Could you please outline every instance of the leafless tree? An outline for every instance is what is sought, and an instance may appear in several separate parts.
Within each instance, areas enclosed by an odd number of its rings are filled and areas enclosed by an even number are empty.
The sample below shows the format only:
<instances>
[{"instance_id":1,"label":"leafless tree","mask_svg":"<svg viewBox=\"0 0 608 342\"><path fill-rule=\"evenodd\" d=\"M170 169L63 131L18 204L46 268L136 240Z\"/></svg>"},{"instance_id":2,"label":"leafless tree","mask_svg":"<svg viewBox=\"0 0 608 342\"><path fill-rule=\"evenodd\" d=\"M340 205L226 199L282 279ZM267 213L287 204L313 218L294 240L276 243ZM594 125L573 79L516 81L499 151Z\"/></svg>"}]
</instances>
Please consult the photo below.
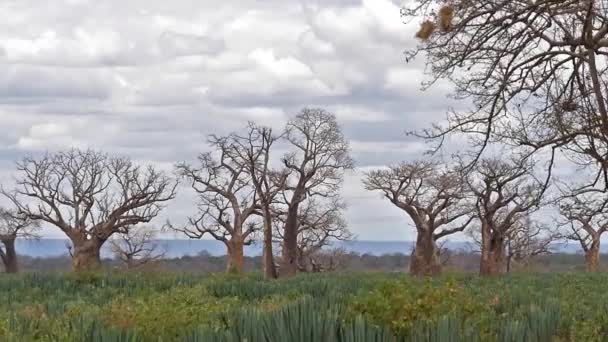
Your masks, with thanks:
<instances>
[{"instance_id":1,"label":"leafless tree","mask_svg":"<svg viewBox=\"0 0 608 342\"><path fill-rule=\"evenodd\" d=\"M19 238L36 238L40 227L39 223L28 218L28 217L18 213L14 210L11 210L0 208L0 241L4 247L0 249L0 257L2 260L6 273L17 273L19 269L15 245L15 241Z\"/></svg>"},{"instance_id":2,"label":"leafless tree","mask_svg":"<svg viewBox=\"0 0 608 342\"><path fill-rule=\"evenodd\" d=\"M275 264L273 248L273 205L276 201L278 196L285 188L288 175L287 170L274 170L271 165L271 151L280 136L274 135L271 128L259 126L249 122L247 134L232 134L230 138L232 147L229 152L235 161L244 167L248 174L255 189L259 206L259 213L263 220L263 269L266 279L274 279L278 276Z\"/></svg>"},{"instance_id":3,"label":"leafless tree","mask_svg":"<svg viewBox=\"0 0 608 342\"><path fill-rule=\"evenodd\" d=\"M338 247L336 248L327 248L316 252L308 256L308 262L310 266L308 267L307 271L316 272L314 273L323 272L331 272L336 271L343 270L347 267L349 258L347 251L343 248Z\"/></svg>"},{"instance_id":4,"label":"leafless tree","mask_svg":"<svg viewBox=\"0 0 608 342\"><path fill-rule=\"evenodd\" d=\"M527 154L546 150L550 157L549 170L553 167L556 150L565 151L574 160L583 164L599 164L598 177L603 175L605 186L608 186L608 62L608 0L509 0L415 0L407 3L401 13L410 20L425 18L418 35L421 41L416 49L407 52L408 61L420 52L426 56L431 79L427 87L439 79L446 79L455 85L455 98L472 101L471 110L455 111L449 114L447 125L437 125L418 134L441 144L447 135L453 133L465 133L475 146L475 162L487 146L493 143L508 144L515 148L522 148Z\"/></svg>"},{"instance_id":5,"label":"leafless tree","mask_svg":"<svg viewBox=\"0 0 608 342\"><path fill-rule=\"evenodd\" d=\"M553 249L555 243L564 239L563 235L559 229L553 228L544 223L532 219L530 215L519 215L517 220L509 231L504 237L506 267L506 272L512 271L515 265L528 266L535 257L552 253ZM481 253L482 244L481 229L477 228L468 230L469 239L470 237L473 243L475 252Z\"/></svg>"},{"instance_id":6,"label":"leafless tree","mask_svg":"<svg viewBox=\"0 0 608 342\"><path fill-rule=\"evenodd\" d=\"M68 151L45 155L38 159L28 157L17 163L17 168L20 174L15 192L1 191L17 206L17 213L31 220L37 220L48 223L62 230L71 240L73 247L73 266L76 271L89 270L100 266L100 248L113 234L126 231L131 227L140 223L148 223L160 213L166 203L175 197L177 183L163 173L158 171L152 166L142 167L135 164L128 158L111 157L101 152L73 149Z\"/></svg>"},{"instance_id":7,"label":"leafless tree","mask_svg":"<svg viewBox=\"0 0 608 342\"><path fill-rule=\"evenodd\" d=\"M441 273L441 266L437 241L444 237L464 230L472 220L471 216L467 218L471 211L468 201L468 193L458 172L441 167L433 161L415 161L413 162L404 162L398 165L383 169L368 172L364 181L365 188L370 191L378 191L395 206L406 212L413 222L417 232L416 242L412 255L410 271L414 276L434 276Z\"/></svg>"},{"instance_id":8,"label":"leafless tree","mask_svg":"<svg viewBox=\"0 0 608 342\"><path fill-rule=\"evenodd\" d=\"M588 271L593 272L598 271L600 255L600 249L601 237L608 229L608 197L606 193L602 191L583 191L585 192L572 193L562 198L559 203L560 212L564 219L561 225L569 227L569 232L566 236L568 239L579 242L585 254L585 259Z\"/></svg>"},{"instance_id":9,"label":"leafless tree","mask_svg":"<svg viewBox=\"0 0 608 342\"><path fill-rule=\"evenodd\" d=\"M338 196L342 184L345 171L353 168L349 145L343 134L334 114L319 108L304 108L287 125L285 133L285 139L294 150L283 157L283 163L290 173L287 180L282 202L286 203L286 216L283 228L283 251L281 259L280 272L280 277L289 277L295 275L297 271L298 249L298 234L300 211L300 205L309 197L319 197L330 198Z\"/></svg>"},{"instance_id":10,"label":"leafless tree","mask_svg":"<svg viewBox=\"0 0 608 342\"><path fill-rule=\"evenodd\" d=\"M151 264L163 258L165 254L163 247L156 242L157 233L155 229L151 227L142 226L138 226L129 229L122 233L115 234L115 237L110 240L111 248L115 258L122 262L127 269L132 269Z\"/></svg>"},{"instance_id":11,"label":"leafless tree","mask_svg":"<svg viewBox=\"0 0 608 342\"><path fill-rule=\"evenodd\" d=\"M208 234L226 245L228 257L227 272L242 273L244 269L244 247L253 243L253 234L259 229L259 225L251 219L256 212L258 206L256 188L251 183L251 178L247 171L247 166L235 160L229 137L210 136L209 143L214 152L204 153L198 157L199 165L195 166L183 163L177 165L178 173L187 180L198 196L198 212L196 217L189 218L189 224L184 227L171 227L175 230L180 232L193 239L199 239Z\"/></svg>"},{"instance_id":12,"label":"leafless tree","mask_svg":"<svg viewBox=\"0 0 608 342\"><path fill-rule=\"evenodd\" d=\"M312 197L303 202L300 207L300 212L298 218L297 266L299 271L309 272L318 271L323 267L315 261L324 248L329 248L333 242L340 241L350 240L352 235L343 216L343 211L346 207L343 201L339 198L332 198L328 201ZM284 232L281 228L284 226L286 219L286 212L277 213L277 223L275 231L275 235L281 244L284 239Z\"/></svg>"},{"instance_id":13,"label":"leafless tree","mask_svg":"<svg viewBox=\"0 0 608 342\"><path fill-rule=\"evenodd\" d=\"M540 222L532 220L529 214L525 217L518 220L514 228L512 228L506 238L507 243L506 253L507 263L506 268L509 273L513 268L513 264L528 266L532 259L538 256L552 253L554 243L562 239L562 234L558 231Z\"/></svg>"},{"instance_id":14,"label":"leafless tree","mask_svg":"<svg viewBox=\"0 0 608 342\"><path fill-rule=\"evenodd\" d=\"M534 178L534 164L526 159L493 158L481 160L474 169L463 177L468 187L475 197L475 211L473 215L479 222L481 241L481 252L480 275L497 275L506 271L507 261L506 249L509 238L519 227L518 222L522 217L526 217L530 212L538 208L545 189L544 183Z\"/></svg>"}]
</instances>

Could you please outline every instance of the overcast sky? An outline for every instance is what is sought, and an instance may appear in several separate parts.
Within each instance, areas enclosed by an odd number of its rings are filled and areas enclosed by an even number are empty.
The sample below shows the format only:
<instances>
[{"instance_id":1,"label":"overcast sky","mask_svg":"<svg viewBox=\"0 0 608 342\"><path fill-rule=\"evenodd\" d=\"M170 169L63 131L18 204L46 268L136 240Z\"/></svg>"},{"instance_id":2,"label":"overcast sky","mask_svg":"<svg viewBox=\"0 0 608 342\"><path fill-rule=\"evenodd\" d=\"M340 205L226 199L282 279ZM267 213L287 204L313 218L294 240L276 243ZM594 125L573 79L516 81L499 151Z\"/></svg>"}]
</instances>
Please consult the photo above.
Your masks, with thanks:
<instances>
[{"instance_id":1,"label":"overcast sky","mask_svg":"<svg viewBox=\"0 0 608 342\"><path fill-rule=\"evenodd\" d=\"M402 52L417 43L414 37L416 23L404 24L400 16L399 3L386 0L319 0L315 1L245 0L201 1L197 0L1 0L0 5L0 105L0 181L10 187L14 161L26 155L72 147L89 147L130 156L139 161L155 163L169 169L175 161L192 160L204 147L204 137L211 133L224 133L239 128L249 119L279 128L303 106L323 106L337 115L351 143L358 170L346 180L344 195L350 206L347 216L352 230L361 240L403 240L412 238L414 232L403 213L381 200L378 194L364 192L360 180L360 170L421 156L426 146L403 133L442 119L450 103L446 96L448 88L440 85L427 92L419 91L423 75L422 60L407 64ZM193 209L189 195L183 193L164 215L178 222ZM45 229L45 236L61 236L60 231Z\"/></svg>"}]
</instances>

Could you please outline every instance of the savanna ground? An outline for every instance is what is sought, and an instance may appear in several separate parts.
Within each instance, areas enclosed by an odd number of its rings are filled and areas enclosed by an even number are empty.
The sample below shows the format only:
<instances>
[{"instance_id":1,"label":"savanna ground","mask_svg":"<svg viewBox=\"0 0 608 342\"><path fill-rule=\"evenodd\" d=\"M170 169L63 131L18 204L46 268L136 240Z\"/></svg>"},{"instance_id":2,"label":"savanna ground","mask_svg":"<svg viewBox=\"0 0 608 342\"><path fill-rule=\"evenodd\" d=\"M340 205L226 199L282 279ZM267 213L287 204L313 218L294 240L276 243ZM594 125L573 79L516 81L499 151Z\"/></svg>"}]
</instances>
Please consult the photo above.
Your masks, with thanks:
<instances>
[{"instance_id":1,"label":"savanna ground","mask_svg":"<svg viewBox=\"0 0 608 342\"><path fill-rule=\"evenodd\" d=\"M434 279L416 279L400 274L365 273L302 275L287 280L263 281L256 273L244 277L158 273L124 274L120 273L91 273L82 275L30 274L0 277L0 340L7 341L343 341L608 341L608 294L605 290L608 274L565 273L561 274L515 274L498 278L482 278L472 275L447 275Z\"/></svg>"}]
</instances>

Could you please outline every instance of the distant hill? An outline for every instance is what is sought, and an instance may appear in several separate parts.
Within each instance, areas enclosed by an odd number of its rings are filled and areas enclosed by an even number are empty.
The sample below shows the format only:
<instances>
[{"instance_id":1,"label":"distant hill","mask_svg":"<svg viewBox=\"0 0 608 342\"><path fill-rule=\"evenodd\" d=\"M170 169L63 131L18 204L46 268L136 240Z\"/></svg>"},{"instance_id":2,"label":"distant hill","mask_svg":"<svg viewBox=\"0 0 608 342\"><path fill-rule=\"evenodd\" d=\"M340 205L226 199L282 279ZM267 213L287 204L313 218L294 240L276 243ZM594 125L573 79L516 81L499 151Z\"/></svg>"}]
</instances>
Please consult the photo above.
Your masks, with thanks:
<instances>
[{"instance_id":1,"label":"distant hill","mask_svg":"<svg viewBox=\"0 0 608 342\"><path fill-rule=\"evenodd\" d=\"M225 254L225 248L222 243L214 240L158 240L158 243L163 246L167 250L166 256L172 258L180 257L189 255L192 256L205 252L211 255L220 256ZM355 240L346 242L335 242L335 246L343 247L346 251L362 254L371 254L375 255L392 254L398 253L403 254L409 254L414 244L412 241L371 241ZM70 240L60 239L40 239L38 240L18 240L16 245L18 254L34 257L50 257L67 255L68 251L67 246ZM450 250L459 251L470 251L472 247L471 243L460 241L448 241L445 246ZM576 253L580 251L578 245L571 243L567 244L562 243L554 245L554 252L571 253ZM245 252L246 256L254 256L261 255L261 247L260 244L246 247ZM102 252L102 256L106 257L111 255L107 247Z\"/></svg>"}]
</instances>

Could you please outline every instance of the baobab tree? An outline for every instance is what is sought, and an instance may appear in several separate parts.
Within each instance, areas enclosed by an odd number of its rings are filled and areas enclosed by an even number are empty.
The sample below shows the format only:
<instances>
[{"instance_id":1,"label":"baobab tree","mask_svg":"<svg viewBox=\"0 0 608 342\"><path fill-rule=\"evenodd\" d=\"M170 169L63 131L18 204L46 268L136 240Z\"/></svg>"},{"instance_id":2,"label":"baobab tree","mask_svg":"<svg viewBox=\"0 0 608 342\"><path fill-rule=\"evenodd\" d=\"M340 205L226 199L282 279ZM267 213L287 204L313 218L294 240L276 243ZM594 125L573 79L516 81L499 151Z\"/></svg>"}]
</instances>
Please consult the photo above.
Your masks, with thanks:
<instances>
[{"instance_id":1,"label":"baobab tree","mask_svg":"<svg viewBox=\"0 0 608 342\"><path fill-rule=\"evenodd\" d=\"M588 190L583 192L573 193L563 197L559 202L559 208L561 214L565 220L561 225L569 227L569 233L565 235L569 240L577 241L580 245L584 252L587 270L591 272L598 271L600 259L600 251L601 237L608 229L608 197L605 192Z\"/></svg>"},{"instance_id":2,"label":"baobab tree","mask_svg":"<svg viewBox=\"0 0 608 342\"><path fill-rule=\"evenodd\" d=\"M353 161L350 156L349 144L343 134L334 114L319 108L305 108L300 111L294 119L288 122L284 135L288 145L294 150L283 157L283 163L289 172L282 201L286 208L285 222L283 229L282 254L280 268L280 277L289 277L297 274L298 246L298 234L300 210L300 205L309 197L318 196L328 198L338 197L343 180L345 171L353 168Z\"/></svg>"},{"instance_id":3,"label":"baobab tree","mask_svg":"<svg viewBox=\"0 0 608 342\"><path fill-rule=\"evenodd\" d=\"M480 275L497 275L506 271L507 263L506 247L510 236L515 233L520 219L528 215L538 207L546 186L534 176L534 164L526 159L510 159L487 158L479 161L472 171L467 171L463 178L475 200L475 210L473 215L479 222L481 241L481 252Z\"/></svg>"},{"instance_id":4,"label":"baobab tree","mask_svg":"<svg viewBox=\"0 0 608 342\"><path fill-rule=\"evenodd\" d=\"M248 128L245 134L234 133L230 135L230 148L226 150L233 160L245 169L255 189L257 197L259 210L256 212L263 218L263 271L266 279L274 279L278 276L274 259L273 244L273 206L276 202L278 195L284 191L289 173L284 169L273 169L271 162L271 152L275 144L281 137L274 134L271 128L259 126L253 123L249 123Z\"/></svg>"},{"instance_id":5,"label":"baobab tree","mask_svg":"<svg viewBox=\"0 0 608 342\"><path fill-rule=\"evenodd\" d=\"M198 165L194 166L186 163L179 163L176 168L179 174L188 181L198 197L198 213L193 217L188 218L189 224L183 227L170 226L175 230L193 239L199 239L208 235L225 244L228 256L227 271L234 273L242 273L244 269L244 247L253 243L253 235L259 228L259 224L252 220L258 208L256 188L251 183L251 178L247 172L247 166L235 160L230 139L226 137L210 136L209 143L214 152L200 154L198 158Z\"/></svg>"},{"instance_id":6,"label":"baobab tree","mask_svg":"<svg viewBox=\"0 0 608 342\"><path fill-rule=\"evenodd\" d=\"M0 208L0 241L4 247L0 247L0 258L2 260L6 273L17 273L19 268L15 245L15 241L19 238L35 238L40 227L39 223L30 219L26 216L19 214L15 210L11 210Z\"/></svg>"},{"instance_id":7,"label":"baobab tree","mask_svg":"<svg viewBox=\"0 0 608 342\"><path fill-rule=\"evenodd\" d=\"M29 219L47 223L60 229L71 240L74 271L90 270L100 267L100 248L115 233L126 232L129 228L141 223L147 223L159 215L165 204L175 197L177 182L150 165L144 167L134 164L130 159L122 157L113 157L97 151L72 149L64 152L48 153L37 159L28 157L17 163L18 176L16 190L12 191L1 190L15 205L17 214L25 216Z\"/></svg>"},{"instance_id":8,"label":"baobab tree","mask_svg":"<svg viewBox=\"0 0 608 342\"><path fill-rule=\"evenodd\" d=\"M331 247L331 244L337 241L343 241L350 240L353 235L349 230L346 221L343 216L343 211L346 207L345 203L339 198L333 198L328 201L324 201L320 198L316 197L312 197L307 199L300 207L298 231L297 264L299 271L316 271L320 266L315 263L314 257L317 255L325 248ZM282 227L286 219L286 212L275 212L277 220L275 235L280 244L284 239L284 233Z\"/></svg>"},{"instance_id":9,"label":"baobab tree","mask_svg":"<svg viewBox=\"0 0 608 342\"><path fill-rule=\"evenodd\" d=\"M122 233L117 233L110 241L111 248L115 258L121 262L127 269L132 269L153 263L163 258L165 254L162 246L155 241L157 234L155 228L144 226L138 226L129 229Z\"/></svg>"},{"instance_id":10,"label":"baobab tree","mask_svg":"<svg viewBox=\"0 0 608 342\"><path fill-rule=\"evenodd\" d=\"M449 80L455 87L455 97L468 100L472 107L468 110L456 110L450 113L446 125L438 125L417 134L437 143L437 149L449 134L464 134L470 138L478 158L491 143L507 144L530 153L545 151L551 156L549 168L553 167L555 153L558 149L576 157L580 163L599 165L598 176L603 175L605 186L608 185L608 102L608 65L605 61L608 55L608 0L516 0L512 1L494 0L415 0L407 3L401 13L410 20L424 19L417 36L421 40L417 48L407 52L408 61L420 53L426 56L427 66L431 79L427 87L439 79Z\"/></svg>"},{"instance_id":11,"label":"baobab tree","mask_svg":"<svg viewBox=\"0 0 608 342\"><path fill-rule=\"evenodd\" d=\"M472 220L470 203L468 201L469 195L459 173L442 167L433 161L412 161L382 169L367 172L364 181L365 188L370 191L378 191L394 205L405 212L413 222L417 232L415 245L410 266L410 273L417 276L435 276L441 274L441 265L437 241L442 238L463 231Z\"/></svg>"}]
</instances>

